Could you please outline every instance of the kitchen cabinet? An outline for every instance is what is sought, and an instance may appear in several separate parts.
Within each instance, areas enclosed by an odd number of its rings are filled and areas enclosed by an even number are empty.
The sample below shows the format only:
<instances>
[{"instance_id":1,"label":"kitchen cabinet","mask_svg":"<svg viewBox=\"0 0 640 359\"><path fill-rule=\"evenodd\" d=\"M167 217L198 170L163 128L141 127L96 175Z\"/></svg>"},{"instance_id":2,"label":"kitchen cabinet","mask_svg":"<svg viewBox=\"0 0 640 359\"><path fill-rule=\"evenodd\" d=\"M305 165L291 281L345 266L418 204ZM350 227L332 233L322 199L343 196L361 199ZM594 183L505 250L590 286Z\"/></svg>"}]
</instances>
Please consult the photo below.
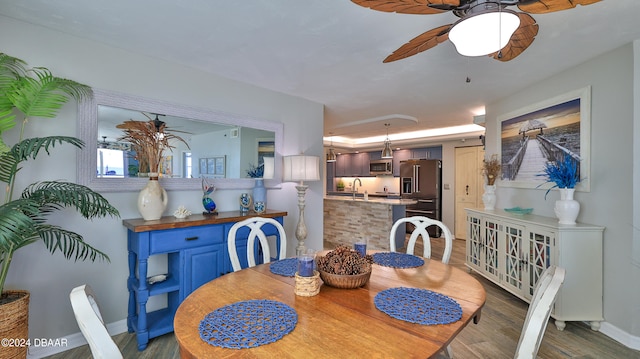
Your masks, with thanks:
<instances>
[{"instance_id":1,"label":"kitchen cabinet","mask_svg":"<svg viewBox=\"0 0 640 359\"><path fill-rule=\"evenodd\" d=\"M373 152L368 152L369 156L369 160L372 161L377 160L381 160L382 158L382 151L371 151Z\"/></svg>"},{"instance_id":2,"label":"kitchen cabinet","mask_svg":"<svg viewBox=\"0 0 640 359\"><path fill-rule=\"evenodd\" d=\"M345 177L350 176L351 170L351 166L352 158L351 154L340 154L336 156L335 169L335 177Z\"/></svg>"},{"instance_id":3,"label":"kitchen cabinet","mask_svg":"<svg viewBox=\"0 0 640 359\"><path fill-rule=\"evenodd\" d=\"M129 291L127 324L129 332L136 332L138 350L144 350L150 339L173 331L173 318L180 303L192 292L200 286L209 281L232 271L231 262L228 255L227 236L230 228L234 223L257 215L253 213L243 214L238 211L221 212L216 215L193 215L185 219L177 219L172 216L155 221L145 221L141 219L131 219L123 220L123 225L127 228L129 277L126 283ZM148 280L150 258L159 255L166 255L166 273L163 280L152 283ZM166 296L166 306L157 310L147 311L147 304L150 298L161 295ZM282 223L286 212L270 210L259 216L273 218ZM246 240L249 231L239 231L238 235L239 249L244 246L245 250L238 253L246 253ZM279 244L278 230L271 226L263 226L266 236L276 236L277 247ZM241 257L241 263L246 264L246 258Z\"/></svg>"},{"instance_id":4,"label":"kitchen cabinet","mask_svg":"<svg viewBox=\"0 0 640 359\"><path fill-rule=\"evenodd\" d=\"M328 183L327 181L327 188L333 188L332 183L334 177L371 177L369 166L371 160L381 160L381 151L372 151L359 153L343 154L338 155L334 166L335 170L332 176L327 172ZM397 150L393 151L393 175L397 177L399 176L400 161L411 159L442 159L442 146L431 146L433 147ZM327 163L327 169L329 172L329 165L332 163Z\"/></svg>"},{"instance_id":5,"label":"kitchen cabinet","mask_svg":"<svg viewBox=\"0 0 640 359\"><path fill-rule=\"evenodd\" d=\"M336 176L336 162L326 162L326 191L328 192L337 191L335 178Z\"/></svg>"},{"instance_id":6,"label":"kitchen cabinet","mask_svg":"<svg viewBox=\"0 0 640 359\"><path fill-rule=\"evenodd\" d=\"M434 146L432 147L422 148L418 148L412 149L412 159L442 159L442 146Z\"/></svg>"},{"instance_id":7,"label":"kitchen cabinet","mask_svg":"<svg viewBox=\"0 0 640 359\"><path fill-rule=\"evenodd\" d=\"M403 161L407 160L412 158L412 150L410 149L406 149L402 150L397 150L393 151L393 157L392 164L393 176L398 177L400 176L400 162Z\"/></svg>"},{"instance_id":8,"label":"kitchen cabinet","mask_svg":"<svg viewBox=\"0 0 640 359\"><path fill-rule=\"evenodd\" d=\"M363 152L354 154L353 153L352 170L354 172L353 176L367 177L370 176L370 160L369 153Z\"/></svg>"},{"instance_id":9,"label":"kitchen cabinet","mask_svg":"<svg viewBox=\"0 0 640 359\"><path fill-rule=\"evenodd\" d=\"M466 209L467 217L466 265L516 296L530 303L535 288L542 272L549 266L554 265L565 268L567 274L551 313L559 330L563 330L567 321L589 321L593 330L599 330L603 315L603 235L604 227L580 223L575 225L560 225L556 218L533 215L518 216L499 210Z\"/></svg>"},{"instance_id":10,"label":"kitchen cabinet","mask_svg":"<svg viewBox=\"0 0 640 359\"><path fill-rule=\"evenodd\" d=\"M363 153L343 154L337 156L336 165L336 170L335 177L370 177L369 166L370 161L368 153L364 152Z\"/></svg>"},{"instance_id":11,"label":"kitchen cabinet","mask_svg":"<svg viewBox=\"0 0 640 359\"><path fill-rule=\"evenodd\" d=\"M393 175L399 178L400 174L400 162L411 159L442 159L442 146L432 146L432 147L409 149L395 150L393 153Z\"/></svg>"}]
</instances>

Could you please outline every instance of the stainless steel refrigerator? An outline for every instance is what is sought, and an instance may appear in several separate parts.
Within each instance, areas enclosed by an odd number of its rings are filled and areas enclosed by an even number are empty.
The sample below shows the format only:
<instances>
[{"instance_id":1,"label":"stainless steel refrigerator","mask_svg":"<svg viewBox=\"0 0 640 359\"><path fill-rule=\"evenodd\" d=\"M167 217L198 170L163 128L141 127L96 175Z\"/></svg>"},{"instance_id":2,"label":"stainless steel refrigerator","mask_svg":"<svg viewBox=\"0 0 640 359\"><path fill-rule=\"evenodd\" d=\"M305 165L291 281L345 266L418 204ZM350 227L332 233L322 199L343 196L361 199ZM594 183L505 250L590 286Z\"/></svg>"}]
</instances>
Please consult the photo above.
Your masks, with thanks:
<instances>
[{"instance_id":1,"label":"stainless steel refrigerator","mask_svg":"<svg viewBox=\"0 0 640 359\"><path fill-rule=\"evenodd\" d=\"M417 204L406 206L406 216L423 216L441 221L442 217L441 209L442 203L441 187L442 173L442 162L439 160L413 159L400 162L400 189L402 198L413 199L417 200ZM440 231L438 227L429 228L430 237L440 237ZM407 224L407 232L413 231L413 225Z\"/></svg>"}]
</instances>

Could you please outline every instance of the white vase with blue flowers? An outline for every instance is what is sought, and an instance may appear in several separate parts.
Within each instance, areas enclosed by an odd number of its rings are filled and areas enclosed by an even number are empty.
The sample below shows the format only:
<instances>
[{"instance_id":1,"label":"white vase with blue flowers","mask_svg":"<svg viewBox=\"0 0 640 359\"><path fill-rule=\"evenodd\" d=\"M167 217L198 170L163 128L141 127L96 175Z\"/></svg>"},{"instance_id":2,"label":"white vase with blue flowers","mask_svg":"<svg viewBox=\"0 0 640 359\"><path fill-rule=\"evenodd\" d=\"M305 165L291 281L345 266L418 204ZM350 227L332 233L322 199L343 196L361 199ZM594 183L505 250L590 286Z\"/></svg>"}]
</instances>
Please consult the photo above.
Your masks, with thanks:
<instances>
[{"instance_id":1,"label":"white vase with blue flowers","mask_svg":"<svg viewBox=\"0 0 640 359\"><path fill-rule=\"evenodd\" d=\"M264 213L267 207L266 188L264 185L264 163L257 166L250 164L249 166L249 170L247 170L247 176L255 179L254 187L252 192L253 202L253 208L254 212L259 213Z\"/></svg>"},{"instance_id":2,"label":"white vase with blue flowers","mask_svg":"<svg viewBox=\"0 0 640 359\"><path fill-rule=\"evenodd\" d=\"M578 156L566 153L560 158L546 163L543 176L547 178L547 183L551 182L555 185L548 189L545 198L549 191L554 188L559 188L561 199L556 201L554 211L559 220L559 224L565 224L572 225L576 224L576 219L580 210L580 203L573 198L575 187L580 181L579 170L579 164L580 160Z\"/></svg>"}]
</instances>

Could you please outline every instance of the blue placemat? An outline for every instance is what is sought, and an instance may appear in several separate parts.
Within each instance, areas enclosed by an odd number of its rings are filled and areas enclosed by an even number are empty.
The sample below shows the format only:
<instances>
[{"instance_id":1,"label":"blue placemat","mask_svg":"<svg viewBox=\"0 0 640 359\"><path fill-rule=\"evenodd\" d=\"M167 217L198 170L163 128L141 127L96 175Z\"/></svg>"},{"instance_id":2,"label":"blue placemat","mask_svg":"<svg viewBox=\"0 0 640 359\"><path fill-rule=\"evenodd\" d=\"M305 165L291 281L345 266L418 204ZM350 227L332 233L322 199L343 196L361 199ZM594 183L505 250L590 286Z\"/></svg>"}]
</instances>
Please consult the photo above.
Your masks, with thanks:
<instances>
[{"instance_id":1,"label":"blue placemat","mask_svg":"<svg viewBox=\"0 0 640 359\"><path fill-rule=\"evenodd\" d=\"M455 300L447 296L424 289L399 287L384 290L376 295L374 301L376 308L394 318L413 323L428 325L452 323L461 319L462 315L462 308Z\"/></svg>"},{"instance_id":2,"label":"blue placemat","mask_svg":"<svg viewBox=\"0 0 640 359\"><path fill-rule=\"evenodd\" d=\"M269 300L249 300L235 303L219 308L205 316L199 326L200 337L206 342L215 346L235 349L250 348L274 342L278 340L293 330L297 323L297 314L294 309L281 302Z\"/></svg>"},{"instance_id":3,"label":"blue placemat","mask_svg":"<svg viewBox=\"0 0 640 359\"><path fill-rule=\"evenodd\" d=\"M424 265L424 260L421 258L414 255L404 253L392 252L380 252L373 254L373 259L374 263L384 266L399 268L405 268L418 267Z\"/></svg>"},{"instance_id":4,"label":"blue placemat","mask_svg":"<svg viewBox=\"0 0 640 359\"><path fill-rule=\"evenodd\" d=\"M270 266L270 269L272 273L284 276L290 277L294 277L297 270L297 258L288 258L272 262Z\"/></svg>"}]
</instances>

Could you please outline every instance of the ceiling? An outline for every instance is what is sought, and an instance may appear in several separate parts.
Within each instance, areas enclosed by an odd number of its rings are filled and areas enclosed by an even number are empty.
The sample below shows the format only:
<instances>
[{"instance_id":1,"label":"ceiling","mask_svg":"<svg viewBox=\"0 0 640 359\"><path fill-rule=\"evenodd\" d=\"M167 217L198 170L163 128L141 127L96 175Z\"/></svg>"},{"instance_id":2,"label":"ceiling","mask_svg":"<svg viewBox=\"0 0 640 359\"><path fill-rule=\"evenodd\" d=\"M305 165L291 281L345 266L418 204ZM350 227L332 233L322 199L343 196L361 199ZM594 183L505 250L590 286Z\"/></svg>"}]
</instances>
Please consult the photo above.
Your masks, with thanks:
<instances>
[{"instance_id":1,"label":"ceiling","mask_svg":"<svg viewBox=\"0 0 640 359\"><path fill-rule=\"evenodd\" d=\"M375 11L357 5L348 0L266 0L236 1L114 0L101 2L81 0L52 1L48 0L0 0L0 14L13 18L127 50L191 67L272 90L325 104L325 135L347 143L361 137L386 136L385 123L390 123L389 132L393 137L399 132L422 130L472 124L474 115L484 114L484 106L603 53L640 38L640 0L605 0L591 5L554 13L532 15L539 25L539 32L534 42L523 54L511 61L503 63L487 57L465 57L458 55L449 41L407 59L385 64L381 60L412 38L432 28L452 23L459 19L450 12L431 15L410 15Z\"/></svg>"}]
</instances>

